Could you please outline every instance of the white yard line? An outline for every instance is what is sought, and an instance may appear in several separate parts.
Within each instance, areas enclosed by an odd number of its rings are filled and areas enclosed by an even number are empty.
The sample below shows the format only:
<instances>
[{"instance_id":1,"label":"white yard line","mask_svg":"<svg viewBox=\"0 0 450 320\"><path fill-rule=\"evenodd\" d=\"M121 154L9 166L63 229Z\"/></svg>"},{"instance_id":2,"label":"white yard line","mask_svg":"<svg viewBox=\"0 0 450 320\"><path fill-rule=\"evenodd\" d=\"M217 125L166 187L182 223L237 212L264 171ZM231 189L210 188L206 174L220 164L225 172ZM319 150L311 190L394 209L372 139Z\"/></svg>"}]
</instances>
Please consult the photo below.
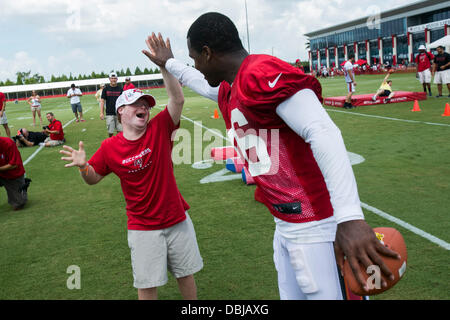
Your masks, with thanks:
<instances>
[{"instance_id":1,"label":"white yard line","mask_svg":"<svg viewBox=\"0 0 450 320\"><path fill-rule=\"evenodd\" d=\"M450 244L445 241L438 238L408 223L389 214L369 205L365 203L361 202L361 207L379 216L400 226L441 247L447 250L450 250ZM191 119L187 117L182 115L182 118L191 122L195 125L197 125L229 142L231 141L222 135L219 134L211 129L206 127L198 122ZM331 110L329 111L340 112L372 117L385 118L391 120L403 121L408 122L416 122L430 124L439 125L443 124L430 123L408 120L399 119L359 114L350 112Z\"/></svg>"},{"instance_id":2,"label":"white yard line","mask_svg":"<svg viewBox=\"0 0 450 320\"><path fill-rule=\"evenodd\" d=\"M425 124L429 125L442 126L450 127L450 124L436 123L422 121L412 120L394 118L381 116L364 114L346 111L339 110L335 110L327 108L326 110L328 111L341 113L352 114L352 115L370 117L382 119L387 120L397 121L411 123Z\"/></svg>"}]
</instances>

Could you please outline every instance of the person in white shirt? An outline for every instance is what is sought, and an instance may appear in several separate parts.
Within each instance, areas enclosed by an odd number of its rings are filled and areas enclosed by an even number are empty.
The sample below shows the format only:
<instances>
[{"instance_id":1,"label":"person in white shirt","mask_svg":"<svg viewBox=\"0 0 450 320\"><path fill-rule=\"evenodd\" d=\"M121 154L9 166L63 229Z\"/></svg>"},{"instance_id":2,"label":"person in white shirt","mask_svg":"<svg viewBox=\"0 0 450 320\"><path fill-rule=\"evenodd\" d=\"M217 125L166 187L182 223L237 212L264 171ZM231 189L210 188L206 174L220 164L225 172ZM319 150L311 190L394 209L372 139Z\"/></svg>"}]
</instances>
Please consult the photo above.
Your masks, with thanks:
<instances>
[{"instance_id":1,"label":"person in white shirt","mask_svg":"<svg viewBox=\"0 0 450 320\"><path fill-rule=\"evenodd\" d=\"M78 121L84 122L81 103L80 96L82 96L82 91L78 88L76 88L75 84L72 84L70 89L68 90L67 94L67 98L70 98L70 102L71 104L72 110L76 118L76 122L80 122ZM78 115L79 112L79 117Z\"/></svg>"},{"instance_id":2,"label":"person in white shirt","mask_svg":"<svg viewBox=\"0 0 450 320\"><path fill-rule=\"evenodd\" d=\"M345 63L343 70L344 70L344 74L345 80L347 84L348 93L344 104L344 108L349 109L353 108L351 101L352 96L355 91L356 84L354 72L353 67L354 61L355 63L355 58L354 54L350 54L349 56L349 60Z\"/></svg>"}]
</instances>

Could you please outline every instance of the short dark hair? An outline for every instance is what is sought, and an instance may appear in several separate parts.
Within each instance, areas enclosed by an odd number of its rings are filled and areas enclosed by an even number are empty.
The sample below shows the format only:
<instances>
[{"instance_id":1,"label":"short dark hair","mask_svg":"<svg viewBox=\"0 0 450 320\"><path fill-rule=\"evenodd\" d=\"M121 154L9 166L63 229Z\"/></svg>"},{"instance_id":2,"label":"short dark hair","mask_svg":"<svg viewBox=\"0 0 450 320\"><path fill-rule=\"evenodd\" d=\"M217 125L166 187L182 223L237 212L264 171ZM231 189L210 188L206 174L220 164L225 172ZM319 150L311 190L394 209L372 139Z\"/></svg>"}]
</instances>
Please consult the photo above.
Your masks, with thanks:
<instances>
[{"instance_id":1,"label":"short dark hair","mask_svg":"<svg viewBox=\"0 0 450 320\"><path fill-rule=\"evenodd\" d=\"M75 84L71 84L71 88L74 88L75 86Z\"/></svg>"},{"instance_id":2,"label":"short dark hair","mask_svg":"<svg viewBox=\"0 0 450 320\"><path fill-rule=\"evenodd\" d=\"M47 112L47 115L55 116L54 115L52 112Z\"/></svg>"},{"instance_id":3,"label":"short dark hair","mask_svg":"<svg viewBox=\"0 0 450 320\"><path fill-rule=\"evenodd\" d=\"M190 42L191 48L198 52L202 51L203 46L208 46L213 51L221 53L228 53L238 51L244 49L236 27L232 21L225 15L215 12L209 12L200 16L191 26L188 31L187 36Z\"/></svg>"},{"instance_id":4,"label":"short dark hair","mask_svg":"<svg viewBox=\"0 0 450 320\"><path fill-rule=\"evenodd\" d=\"M355 57L355 55L353 54L349 54L348 59L356 58Z\"/></svg>"}]
</instances>

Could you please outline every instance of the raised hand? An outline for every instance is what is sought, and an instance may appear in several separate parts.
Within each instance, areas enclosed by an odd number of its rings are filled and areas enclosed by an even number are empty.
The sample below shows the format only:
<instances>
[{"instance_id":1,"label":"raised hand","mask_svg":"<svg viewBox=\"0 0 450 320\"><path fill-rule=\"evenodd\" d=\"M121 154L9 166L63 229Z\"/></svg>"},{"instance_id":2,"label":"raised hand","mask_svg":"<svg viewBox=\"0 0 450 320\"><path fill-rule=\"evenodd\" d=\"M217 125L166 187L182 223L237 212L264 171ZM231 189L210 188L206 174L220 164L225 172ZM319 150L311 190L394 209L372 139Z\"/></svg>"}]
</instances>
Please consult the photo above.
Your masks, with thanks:
<instances>
[{"instance_id":1,"label":"raised hand","mask_svg":"<svg viewBox=\"0 0 450 320\"><path fill-rule=\"evenodd\" d=\"M174 57L171 49L169 37L165 41L159 32L157 37L154 32L145 40L145 41L149 50L142 50L142 53L146 55L151 61L160 67L164 68L166 63L169 59Z\"/></svg>"},{"instance_id":2,"label":"raised hand","mask_svg":"<svg viewBox=\"0 0 450 320\"><path fill-rule=\"evenodd\" d=\"M79 150L76 150L69 146L64 145L63 148L65 150L60 150L60 153L65 155L68 157L63 157L60 159L71 163L65 164L65 167L70 167L75 166L82 167L86 166L87 163L86 158L86 154L84 150L84 146L82 141L80 141L79 144Z\"/></svg>"}]
</instances>

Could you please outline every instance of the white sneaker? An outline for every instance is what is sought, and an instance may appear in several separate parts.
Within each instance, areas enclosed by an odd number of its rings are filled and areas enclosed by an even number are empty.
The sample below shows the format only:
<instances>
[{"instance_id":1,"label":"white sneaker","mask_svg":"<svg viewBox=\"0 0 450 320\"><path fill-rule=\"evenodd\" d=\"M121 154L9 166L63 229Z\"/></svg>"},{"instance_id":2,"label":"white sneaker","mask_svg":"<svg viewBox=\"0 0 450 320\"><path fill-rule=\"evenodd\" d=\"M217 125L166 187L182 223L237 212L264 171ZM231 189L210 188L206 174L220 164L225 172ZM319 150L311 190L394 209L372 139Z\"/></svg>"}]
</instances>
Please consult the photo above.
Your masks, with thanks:
<instances>
[{"instance_id":1,"label":"white sneaker","mask_svg":"<svg viewBox=\"0 0 450 320\"><path fill-rule=\"evenodd\" d=\"M372 102L373 100L375 103L376 99L376 95L375 94L372 98Z\"/></svg>"},{"instance_id":2,"label":"white sneaker","mask_svg":"<svg viewBox=\"0 0 450 320\"><path fill-rule=\"evenodd\" d=\"M46 143L43 142L39 143L39 146L45 146L45 144Z\"/></svg>"}]
</instances>

